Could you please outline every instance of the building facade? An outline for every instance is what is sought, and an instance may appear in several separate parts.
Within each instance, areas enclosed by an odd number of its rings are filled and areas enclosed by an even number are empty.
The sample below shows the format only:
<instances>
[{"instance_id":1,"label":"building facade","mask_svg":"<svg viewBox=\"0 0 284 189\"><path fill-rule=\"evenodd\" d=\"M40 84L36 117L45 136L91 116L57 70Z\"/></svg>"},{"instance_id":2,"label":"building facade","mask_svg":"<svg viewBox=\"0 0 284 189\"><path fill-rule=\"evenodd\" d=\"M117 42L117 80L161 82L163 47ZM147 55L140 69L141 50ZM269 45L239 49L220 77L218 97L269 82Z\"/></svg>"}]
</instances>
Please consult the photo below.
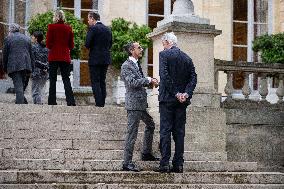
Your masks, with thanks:
<instances>
[{"instance_id":1,"label":"building facade","mask_svg":"<svg viewBox=\"0 0 284 189\"><path fill-rule=\"evenodd\" d=\"M201 17L210 19L210 24L215 25L217 29L222 30L222 34L215 38L214 55L216 59L231 60L239 60L251 62L260 62L259 55L252 51L252 41L258 36L266 33L271 34L284 32L284 0L192 0L195 10L195 14ZM34 15L52 9L60 8L73 13L87 24L87 13L90 11L96 11L100 13L102 22L109 25L112 19L121 17L139 24L146 24L152 28L156 28L156 23L172 12L174 0L82 0L1 0L4 6L0 7L0 49L2 49L2 42L7 32L7 25L12 22L16 22L26 29L27 21ZM144 68L149 75L153 75L153 64L159 64L153 61L153 48L148 48L147 57L144 62ZM237 91L243 85L243 78L242 73L234 74L234 87ZM224 88L226 78L225 74L219 73L219 86L218 91L221 92ZM257 78L252 75L250 81L252 85L256 85L255 90L257 90ZM87 56L83 56L82 61L87 60ZM85 86L83 79L79 81Z\"/></svg>"}]
</instances>

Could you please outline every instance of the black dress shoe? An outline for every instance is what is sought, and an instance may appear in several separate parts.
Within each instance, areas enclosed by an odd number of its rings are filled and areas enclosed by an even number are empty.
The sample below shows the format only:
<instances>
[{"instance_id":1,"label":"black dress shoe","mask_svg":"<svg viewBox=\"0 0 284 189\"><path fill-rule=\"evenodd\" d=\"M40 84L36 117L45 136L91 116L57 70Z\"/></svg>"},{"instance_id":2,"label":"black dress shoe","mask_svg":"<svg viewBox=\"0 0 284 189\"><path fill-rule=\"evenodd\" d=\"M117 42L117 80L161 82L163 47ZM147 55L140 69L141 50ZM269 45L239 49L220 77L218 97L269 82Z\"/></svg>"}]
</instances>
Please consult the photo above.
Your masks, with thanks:
<instances>
[{"instance_id":1,"label":"black dress shoe","mask_svg":"<svg viewBox=\"0 0 284 189\"><path fill-rule=\"evenodd\" d=\"M183 173L183 166L173 166L171 170L171 172L178 173Z\"/></svg>"},{"instance_id":2,"label":"black dress shoe","mask_svg":"<svg viewBox=\"0 0 284 189\"><path fill-rule=\"evenodd\" d=\"M55 103L48 103L48 105L57 105L56 101Z\"/></svg>"},{"instance_id":3,"label":"black dress shoe","mask_svg":"<svg viewBox=\"0 0 284 189\"><path fill-rule=\"evenodd\" d=\"M155 172L166 173L170 173L170 166L162 166L158 167L158 168L154 170Z\"/></svg>"},{"instance_id":4,"label":"black dress shoe","mask_svg":"<svg viewBox=\"0 0 284 189\"><path fill-rule=\"evenodd\" d=\"M156 157L149 153L147 154L143 154L142 152L141 159L143 161L159 161L159 158Z\"/></svg>"},{"instance_id":5,"label":"black dress shoe","mask_svg":"<svg viewBox=\"0 0 284 189\"><path fill-rule=\"evenodd\" d=\"M128 171L139 172L140 171L136 166L134 163L130 163L126 165L124 163L123 167L123 171Z\"/></svg>"},{"instance_id":6,"label":"black dress shoe","mask_svg":"<svg viewBox=\"0 0 284 189\"><path fill-rule=\"evenodd\" d=\"M67 106L76 106L76 104L67 104Z\"/></svg>"}]
</instances>

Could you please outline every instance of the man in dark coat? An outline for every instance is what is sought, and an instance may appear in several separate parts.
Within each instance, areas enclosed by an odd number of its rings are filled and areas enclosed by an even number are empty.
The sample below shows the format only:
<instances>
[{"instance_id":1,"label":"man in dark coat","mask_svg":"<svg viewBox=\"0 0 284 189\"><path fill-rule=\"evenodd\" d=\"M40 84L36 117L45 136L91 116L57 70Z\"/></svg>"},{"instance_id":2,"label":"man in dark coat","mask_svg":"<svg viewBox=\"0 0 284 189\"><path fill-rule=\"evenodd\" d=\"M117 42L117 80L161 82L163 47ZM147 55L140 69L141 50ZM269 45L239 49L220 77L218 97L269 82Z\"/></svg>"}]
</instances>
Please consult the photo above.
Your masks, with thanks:
<instances>
[{"instance_id":1,"label":"man in dark coat","mask_svg":"<svg viewBox=\"0 0 284 189\"><path fill-rule=\"evenodd\" d=\"M100 15L91 11L88 15L89 30L87 34L85 46L89 49L89 61L88 61L90 73L91 83L94 96L96 102L96 106L100 107L104 107L105 103L106 93L106 75L108 66L111 62L111 56L110 51L112 44L112 34L110 29L102 23L100 21Z\"/></svg>"},{"instance_id":2,"label":"man in dark coat","mask_svg":"<svg viewBox=\"0 0 284 189\"><path fill-rule=\"evenodd\" d=\"M11 24L9 27L9 35L5 38L4 42L3 57L3 61L4 71L12 78L15 90L16 95L16 99L15 104L26 104L27 101L24 95L24 91L26 79L28 75L32 72L33 68L32 61L32 47L30 38L19 32L20 28L19 24Z\"/></svg>"},{"instance_id":3,"label":"man in dark coat","mask_svg":"<svg viewBox=\"0 0 284 189\"><path fill-rule=\"evenodd\" d=\"M197 77L193 63L190 57L179 49L176 45L177 43L177 37L172 33L166 33L162 39L163 46L165 50L159 53L159 73L160 77L159 96L160 124L160 149L162 157L160 163L159 172L176 172L178 173L183 172L183 161L185 128L186 118L186 108L190 103L197 81ZM169 165L169 160L171 156L171 134L173 135L173 139L175 143L175 153L172 162L173 167L171 171Z\"/></svg>"}]
</instances>

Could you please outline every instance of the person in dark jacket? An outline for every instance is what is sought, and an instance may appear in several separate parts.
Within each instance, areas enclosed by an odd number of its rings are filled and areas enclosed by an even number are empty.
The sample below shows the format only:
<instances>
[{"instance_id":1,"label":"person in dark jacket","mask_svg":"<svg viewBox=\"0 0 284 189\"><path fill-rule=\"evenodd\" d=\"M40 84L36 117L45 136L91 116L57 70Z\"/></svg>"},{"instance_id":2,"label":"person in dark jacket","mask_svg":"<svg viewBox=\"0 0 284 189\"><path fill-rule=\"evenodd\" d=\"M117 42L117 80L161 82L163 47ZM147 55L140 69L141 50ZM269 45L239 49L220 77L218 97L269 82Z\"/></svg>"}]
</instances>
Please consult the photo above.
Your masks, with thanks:
<instances>
[{"instance_id":1,"label":"person in dark jacket","mask_svg":"<svg viewBox=\"0 0 284 189\"><path fill-rule=\"evenodd\" d=\"M100 21L100 15L91 11L88 15L89 30L86 37L86 41L85 45L89 50L89 60L88 62L90 73L91 82L93 94L96 102L96 106L100 107L104 107L105 103L106 95L106 75L108 66L111 62L111 55L110 51L112 44L112 34L110 29L102 23Z\"/></svg>"},{"instance_id":2,"label":"person in dark jacket","mask_svg":"<svg viewBox=\"0 0 284 189\"><path fill-rule=\"evenodd\" d=\"M33 64L35 67L32 73L32 95L34 104L43 104L42 97L43 90L45 86L46 82L48 78L48 50L43 42L43 32L39 31L35 31L32 35L32 42L34 43L32 47L32 51L34 59L32 60L34 60Z\"/></svg>"},{"instance_id":3,"label":"person in dark jacket","mask_svg":"<svg viewBox=\"0 0 284 189\"><path fill-rule=\"evenodd\" d=\"M4 72L8 74L8 76L12 78L16 95L16 99L15 104L27 104L27 101L24 95L24 90L27 77L33 70L32 59L33 59L32 54L32 47L30 38L19 32L21 27L17 24L11 24L9 27L9 35L5 38L4 42L3 55L3 60Z\"/></svg>"},{"instance_id":4,"label":"person in dark jacket","mask_svg":"<svg viewBox=\"0 0 284 189\"><path fill-rule=\"evenodd\" d=\"M63 10L56 10L54 14L53 20L54 24L49 24L46 39L46 45L49 50L48 56L49 66L49 76L50 82L48 102L49 105L57 105L56 100L56 91L57 71L59 66L64 86L66 99L67 103L67 106L76 106L72 88L70 81L70 73L71 69L70 65L71 61L70 51L74 48L74 37L72 29L69 25L64 23L65 18Z\"/></svg>"},{"instance_id":5,"label":"person in dark jacket","mask_svg":"<svg viewBox=\"0 0 284 189\"><path fill-rule=\"evenodd\" d=\"M159 94L160 127L160 149L161 155L160 166L158 170L160 172L174 172L179 173L183 172L183 161L185 128L186 118L186 108L190 103L197 81L197 77L193 63L191 58L177 47L177 37L172 33L166 33L162 38L162 42L164 49L159 55L159 73L160 77ZM170 171L169 161L171 154L171 134L173 135L173 139L175 143L175 151L172 163L172 168Z\"/></svg>"}]
</instances>

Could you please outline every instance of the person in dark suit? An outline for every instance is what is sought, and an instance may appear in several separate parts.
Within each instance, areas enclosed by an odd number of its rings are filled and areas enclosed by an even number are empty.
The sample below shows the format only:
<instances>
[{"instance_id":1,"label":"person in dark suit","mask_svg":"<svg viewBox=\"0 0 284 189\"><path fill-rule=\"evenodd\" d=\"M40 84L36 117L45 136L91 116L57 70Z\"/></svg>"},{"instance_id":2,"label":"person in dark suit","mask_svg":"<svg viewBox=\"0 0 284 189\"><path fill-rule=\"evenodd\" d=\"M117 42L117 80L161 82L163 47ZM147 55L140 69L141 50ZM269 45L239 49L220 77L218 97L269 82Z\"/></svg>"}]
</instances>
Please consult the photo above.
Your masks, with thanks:
<instances>
[{"instance_id":1,"label":"person in dark suit","mask_svg":"<svg viewBox=\"0 0 284 189\"><path fill-rule=\"evenodd\" d=\"M193 63L191 58L177 47L177 37L172 33L165 33L162 38L162 42L164 49L159 55L159 73L160 77L159 94L160 127L160 151L162 157L160 161L159 172L176 172L178 173L183 172L183 161L185 128L186 118L186 108L190 103L197 81L197 77ZM175 151L172 163L172 169L170 169L169 162L171 155L171 134L173 135L173 139L175 143Z\"/></svg>"},{"instance_id":2,"label":"person in dark suit","mask_svg":"<svg viewBox=\"0 0 284 189\"><path fill-rule=\"evenodd\" d=\"M112 34L110 29L102 23L100 21L100 15L94 12L90 12L88 15L88 19L89 29L86 37L86 41L85 45L88 50L89 48L89 58L88 62L90 74L92 89L96 104L96 106L100 107L104 107L105 103L106 95L106 75L108 66L111 62L111 55L110 51L112 44Z\"/></svg>"},{"instance_id":3,"label":"person in dark suit","mask_svg":"<svg viewBox=\"0 0 284 189\"><path fill-rule=\"evenodd\" d=\"M141 67L137 60L142 57L142 53L143 49L137 42L130 42L124 47L130 57L122 64L121 71L121 79L124 81L126 89L125 102L125 107L127 111L128 123L127 134L125 143L124 154L123 170L128 171L134 171L138 173L139 169L132 161L132 159L135 142L137 138L139 123L141 119L146 125L143 143L143 151L141 157L142 161L153 161L160 160L152 155L152 147L153 137L155 126L153 119L146 110L147 106L147 95L145 87L149 86L151 84L158 85L158 80L154 78L148 77L144 77Z\"/></svg>"},{"instance_id":4,"label":"person in dark suit","mask_svg":"<svg viewBox=\"0 0 284 189\"><path fill-rule=\"evenodd\" d=\"M64 23L65 19L64 12L61 10L56 10L54 14L53 20L54 24L49 24L47 33L46 38L46 46L49 50L48 54L49 68L49 78L50 82L48 102L49 105L57 105L56 100L56 91L57 71L59 66L64 86L66 99L67 103L67 106L76 106L72 88L70 81L70 73L71 69L70 65L71 61L70 51L74 48L74 37L71 26Z\"/></svg>"},{"instance_id":5,"label":"person in dark suit","mask_svg":"<svg viewBox=\"0 0 284 189\"><path fill-rule=\"evenodd\" d=\"M11 24L9 27L9 35L5 38L4 43L3 56L3 60L4 72L8 74L8 76L12 78L16 95L16 99L15 104L27 104L27 101L24 95L25 86L27 85L27 79L28 75L32 72L33 68L32 59L33 61L32 50L32 46L30 38L19 32L21 27L17 24Z\"/></svg>"}]
</instances>

